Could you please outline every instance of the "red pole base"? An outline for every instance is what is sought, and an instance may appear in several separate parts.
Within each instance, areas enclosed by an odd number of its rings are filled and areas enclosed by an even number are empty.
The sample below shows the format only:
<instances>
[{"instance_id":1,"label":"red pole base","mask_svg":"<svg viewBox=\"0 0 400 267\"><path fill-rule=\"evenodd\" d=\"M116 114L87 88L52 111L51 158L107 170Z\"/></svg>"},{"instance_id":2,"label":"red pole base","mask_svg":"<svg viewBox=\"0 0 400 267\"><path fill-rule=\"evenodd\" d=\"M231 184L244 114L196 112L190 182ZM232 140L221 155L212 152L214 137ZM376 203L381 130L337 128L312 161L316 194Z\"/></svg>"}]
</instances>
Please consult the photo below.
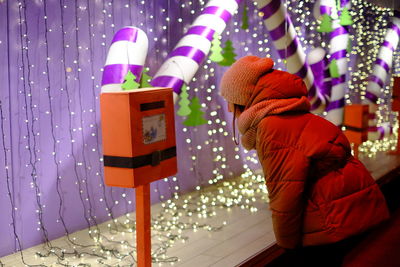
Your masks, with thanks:
<instances>
[{"instance_id":1,"label":"red pole base","mask_svg":"<svg viewBox=\"0 0 400 267\"><path fill-rule=\"evenodd\" d=\"M141 185L136 188L136 231L137 253L137 259L138 267L151 267L151 221L150 198L150 184L144 184L146 185Z\"/></svg>"}]
</instances>

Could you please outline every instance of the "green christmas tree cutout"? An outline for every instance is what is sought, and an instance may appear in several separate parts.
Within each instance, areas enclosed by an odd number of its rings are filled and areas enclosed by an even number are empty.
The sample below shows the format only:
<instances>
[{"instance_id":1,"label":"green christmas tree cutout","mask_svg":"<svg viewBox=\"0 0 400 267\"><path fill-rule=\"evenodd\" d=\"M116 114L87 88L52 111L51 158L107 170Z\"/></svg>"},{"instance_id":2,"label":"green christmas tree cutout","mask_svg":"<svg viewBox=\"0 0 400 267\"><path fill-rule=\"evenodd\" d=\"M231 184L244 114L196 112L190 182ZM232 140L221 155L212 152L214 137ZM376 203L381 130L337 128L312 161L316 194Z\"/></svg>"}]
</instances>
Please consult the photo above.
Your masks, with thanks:
<instances>
[{"instance_id":1,"label":"green christmas tree cutout","mask_svg":"<svg viewBox=\"0 0 400 267\"><path fill-rule=\"evenodd\" d=\"M211 61L215 62L219 62L223 60L224 58L221 53L222 49L220 45L221 44L218 33L214 33L213 39L211 43L212 45L211 49L211 54L209 58Z\"/></svg>"},{"instance_id":2,"label":"green christmas tree cutout","mask_svg":"<svg viewBox=\"0 0 400 267\"><path fill-rule=\"evenodd\" d=\"M218 63L219 65L224 66L230 66L236 61L235 57L237 56L234 52L234 48L231 40L227 40L225 43L225 48L224 46L223 51L222 56L223 54L224 59Z\"/></svg>"},{"instance_id":3,"label":"green christmas tree cutout","mask_svg":"<svg viewBox=\"0 0 400 267\"><path fill-rule=\"evenodd\" d=\"M124 79L125 81L121 86L123 90L130 90L139 88L139 85L141 85L134 80L137 78L130 70L129 70L127 74L125 75Z\"/></svg>"},{"instance_id":4,"label":"green christmas tree cutout","mask_svg":"<svg viewBox=\"0 0 400 267\"><path fill-rule=\"evenodd\" d=\"M353 24L352 18L348 9L346 8L345 7L342 11L342 12L340 16L340 25L344 26L348 26Z\"/></svg>"},{"instance_id":5,"label":"green christmas tree cutout","mask_svg":"<svg viewBox=\"0 0 400 267\"><path fill-rule=\"evenodd\" d=\"M245 2L244 5L242 17L242 23L241 27L244 31L245 30L249 28L248 17L248 7Z\"/></svg>"},{"instance_id":6,"label":"green christmas tree cutout","mask_svg":"<svg viewBox=\"0 0 400 267\"><path fill-rule=\"evenodd\" d=\"M150 82L152 79L153 78L146 73L149 71L149 68L146 68L144 72L142 74L140 81L140 88L145 88L152 87L152 84L151 86Z\"/></svg>"},{"instance_id":7,"label":"green christmas tree cutout","mask_svg":"<svg viewBox=\"0 0 400 267\"><path fill-rule=\"evenodd\" d=\"M332 78L336 78L340 77L339 70L337 64L337 62L334 58L329 65L329 69L330 75Z\"/></svg>"},{"instance_id":8,"label":"green christmas tree cutout","mask_svg":"<svg viewBox=\"0 0 400 267\"><path fill-rule=\"evenodd\" d=\"M191 113L191 109L189 107L190 102L188 98L187 87L185 83L182 87L180 95L180 101L178 102L179 108L178 112L177 110L177 115L182 116L187 116Z\"/></svg>"},{"instance_id":9,"label":"green christmas tree cutout","mask_svg":"<svg viewBox=\"0 0 400 267\"><path fill-rule=\"evenodd\" d=\"M322 16L322 20L318 28L317 29L318 32L323 32L328 33L333 31L332 24L332 19L329 15L325 14Z\"/></svg>"},{"instance_id":10,"label":"green christmas tree cutout","mask_svg":"<svg viewBox=\"0 0 400 267\"><path fill-rule=\"evenodd\" d=\"M199 101L198 97L193 97L191 103L189 106L191 110L191 112L187 118L183 123L186 126L195 126L202 125L207 123L207 120L203 118L204 111L203 113L201 110L201 105Z\"/></svg>"}]
</instances>

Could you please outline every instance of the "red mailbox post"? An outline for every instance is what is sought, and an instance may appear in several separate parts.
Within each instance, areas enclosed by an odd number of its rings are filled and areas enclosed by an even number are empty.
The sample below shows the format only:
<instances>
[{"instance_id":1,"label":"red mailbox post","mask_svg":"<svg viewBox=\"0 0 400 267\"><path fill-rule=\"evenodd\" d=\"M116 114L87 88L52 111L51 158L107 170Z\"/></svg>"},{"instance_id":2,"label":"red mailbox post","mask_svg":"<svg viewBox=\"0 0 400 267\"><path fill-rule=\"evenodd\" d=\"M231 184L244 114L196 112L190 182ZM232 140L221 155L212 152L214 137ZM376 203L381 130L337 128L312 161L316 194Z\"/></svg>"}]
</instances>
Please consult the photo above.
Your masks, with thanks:
<instances>
[{"instance_id":1,"label":"red mailbox post","mask_svg":"<svg viewBox=\"0 0 400 267\"><path fill-rule=\"evenodd\" d=\"M128 91L102 93L100 98L105 177L105 183L110 186L136 188L136 225L137 255L138 267L151 266L151 223L150 200L150 183L157 180L173 175L177 172L176 146L173 97L171 88L147 88Z\"/></svg>"}]
</instances>

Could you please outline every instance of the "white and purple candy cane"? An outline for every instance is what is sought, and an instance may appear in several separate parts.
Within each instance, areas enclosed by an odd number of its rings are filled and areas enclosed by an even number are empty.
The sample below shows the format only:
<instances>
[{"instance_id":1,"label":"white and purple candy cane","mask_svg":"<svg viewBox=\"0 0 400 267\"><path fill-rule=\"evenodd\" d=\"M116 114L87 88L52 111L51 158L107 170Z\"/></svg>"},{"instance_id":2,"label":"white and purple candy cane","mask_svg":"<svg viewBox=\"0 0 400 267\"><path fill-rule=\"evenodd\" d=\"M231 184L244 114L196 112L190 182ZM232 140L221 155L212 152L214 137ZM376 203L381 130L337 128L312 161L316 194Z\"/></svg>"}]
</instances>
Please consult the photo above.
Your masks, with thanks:
<instances>
[{"instance_id":1,"label":"white and purple candy cane","mask_svg":"<svg viewBox=\"0 0 400 267\"><path fill-rule=\"evenodd\" d=\"M378 55L373 68L372 74L369 78L365 98L365 103L372 104L377 104L381 91L387 83L387 78L392 66L393 54L397 47L399 42L400 30L400 11L394 11L394 15L387 31L385 37L384 41L379 50Z\"/></svg>"},{"instance_id":2,"label":"white and purple candy cane","mask_svg":"<svg viewBox=\"0 0 400 267\"><path fill-rule=\"evenodd\" d=\"M314 77L314 84L320 94L325 100L326 103L328 104L330 98L331 90L331 80L329 74L328 64L328 60L326 56L326 52L322 47L318 47L313 49L308 53L307 58L307 62L311 69L313 73Z\"/></svg>"},{"instance_id":3,"label":"white and purple candy cane","mask_svg":"<svg viewBox=\"0 0 400 267\"><path fill-rule=\"evenodd\" d=\"M150 83L154 86L166 87L173 88L174 94L174 101L176 101L178 95L180 94L182 85L187 84L191 81L205 57L209 52L214 33L221 34L225 28L227 23L237 10L241 0L210 0L201 13L195 20L191 26L175 47L166 60L159 69Z\"/></svg>"},{"instance_id":4,"label":"white and purple candy cane","mask_svg":"<svg viewBox=\"0 0 400 267\"><path fill-rule=\"evenodd\" d=\"M386 33L384 41L379 50L377 58L375 62L371 76L369 78L365 95L364 103L369 104L369 113L370 118L369 122L370 130L369 136L375 139L368 139L371 140L376 140L376 136L380 135L380 132L373 133L373 131L379 129L376 125L376 112L378 108L377 102L381 93L387 82L388 77L392 66L393 58L393 54L397 47L399 42L400 30L400 12L395 10L392 19L392 21Z\"/></svg>"},{"instance_id":5,"label":"white and purple candy cane","mask_svg":"<svg viewBox=\"0 0 400 267\"><path fill-rule=\"evenodd\" d=\"M388 122L384 122L381 126L369 126L368 131L368 140L373 141L377 140L381 140L386 137L387 137L393 133L393 129L392 125Z\"/></svg>"},{"instance_id":6,"label":"white and purple candy cane","mask_svg":"<svg viewBox=\"0 0 400 267\"><path fill-rule=\"evenodd\" d=\"M334 124L340 126L343 122L345 99L345 94L347 86L347 79L346 74L348 71L347 49L348 47L349 37L348 26L344 26L340 25L340 21L338 17L332 20L332 26L333 30L330 34L330 60L335 59L340 77L332 77L331 82L332 86L330 103L327 105L326 110L327 114L326 114L325 118L330 121ZM341 7L349 8L351 3L347 0L341 0Z\"/></svg>"},{"instance_id":7,"label":"white and purple candy cane","mask_svg":"<svg viewBox=\"0 0 400 267\"><path fill-rule=\"evenodd\" d=\"M313 74L306 62L304 51L299 41L293 25L285 7L281 2L281 0L253 0L257 4L259 11L263 12L263 20L278 53L281 58L287 60L287 64L288 72L295 74L302 78L306 85L309 91L309 98L312 105L312 109L316 112L324 106L323 99L321 99L314 85L314 79Z\"/></svg>"},{"instance_id":8,"label":"white and purple candy cane","mask_svg":"<svg viewBox=\"0 0 400 267\"><path fill-rule=\"evenodd\" d=\"M148 40L147 36L143 31L135 27L129 26L121 29L115 33L107 57L103 72L101 92L111 92L122 91L121 85L124 81L125 76L130 70L136 77L135 81L139 82L147 54L148 46Z\"/></svg>"}]
</instances>

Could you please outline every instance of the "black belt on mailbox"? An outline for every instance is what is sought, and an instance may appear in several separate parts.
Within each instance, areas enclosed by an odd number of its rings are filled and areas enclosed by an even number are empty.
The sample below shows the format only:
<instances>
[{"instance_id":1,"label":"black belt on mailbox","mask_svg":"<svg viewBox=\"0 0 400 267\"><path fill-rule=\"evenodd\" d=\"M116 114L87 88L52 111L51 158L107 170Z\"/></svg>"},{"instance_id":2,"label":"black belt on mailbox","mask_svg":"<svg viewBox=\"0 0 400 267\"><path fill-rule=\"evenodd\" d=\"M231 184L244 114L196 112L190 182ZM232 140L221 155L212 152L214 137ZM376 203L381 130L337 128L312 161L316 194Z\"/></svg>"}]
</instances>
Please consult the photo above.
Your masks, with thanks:
<instances>
[{"instance_id":1,"label":"black belt on mailbox","mask_svg":"<svg viewBox=\"0 0 400 267\"><path fill-rule=\"evenodd\" d=\"M359 132L364 132L368 130L368 128L360 128L351 126L343 125L346 129L346 130L350 131Z\"/></svg>"},{"instance_id":2,"label":"black belt on mailbox","mask_svg":"<svg viewBox=\"0 0 400 267\"><path fill-rule=\"evenodd\" d=\"M148 165L155 166L159 165L161 161L172 158L176 156L176 147L172 147L164 150L158 150L146 155L144 155L133 157L128 157L110 156L104 155L104 166L110 167L129 168L137 168L142 167Z\"/></svg>"}]
</instances>

